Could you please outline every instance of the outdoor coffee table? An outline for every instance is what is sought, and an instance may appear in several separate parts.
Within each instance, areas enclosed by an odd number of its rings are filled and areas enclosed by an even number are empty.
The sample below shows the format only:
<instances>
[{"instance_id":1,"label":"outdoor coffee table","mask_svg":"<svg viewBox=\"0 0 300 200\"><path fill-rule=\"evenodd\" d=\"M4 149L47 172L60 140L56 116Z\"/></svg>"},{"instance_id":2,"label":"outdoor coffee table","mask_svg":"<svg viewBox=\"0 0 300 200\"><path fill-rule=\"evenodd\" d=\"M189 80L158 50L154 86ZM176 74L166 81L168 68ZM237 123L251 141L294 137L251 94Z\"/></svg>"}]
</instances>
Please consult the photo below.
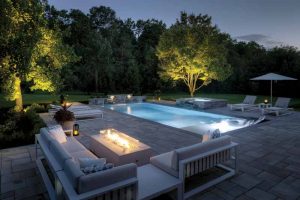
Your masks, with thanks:
<instances>
[{"instance_id":1,"label":"outdoor coffee table","mask_svg":"<svg viewBox=\"0 0 300 200\"><path fill-rule=\"evenodd\" d=\"M121 132L114 129L107 129L100 131L100 134L95 135L91 136L91 149L97 156L102 158L106 158L107 162L112 163L116 166L122 165L130 163L135 163L139 166L141 166L149 163L152 151L148 145L144 144L137 140ZM115 141L116 137L121 138L121 141ZM111 135L113 139L109 138Z\"/></svg>"}]
</instances>

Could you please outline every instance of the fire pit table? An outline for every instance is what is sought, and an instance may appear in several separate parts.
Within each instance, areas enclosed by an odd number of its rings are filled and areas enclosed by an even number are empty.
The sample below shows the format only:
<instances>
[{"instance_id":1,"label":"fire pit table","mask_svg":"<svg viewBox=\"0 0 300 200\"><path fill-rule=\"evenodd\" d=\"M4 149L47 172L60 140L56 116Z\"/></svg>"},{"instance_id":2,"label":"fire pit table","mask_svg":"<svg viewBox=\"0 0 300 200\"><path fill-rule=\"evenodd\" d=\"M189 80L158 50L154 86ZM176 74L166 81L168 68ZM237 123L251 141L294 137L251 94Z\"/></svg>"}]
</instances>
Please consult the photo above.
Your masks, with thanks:
<instances>
[{"instance_id":1,"label":"fire pit table","mask_svg":"<svg viewBox=\"0 0 300 200\"><path fill-rule=\"evenodd\" d=\"M139 166L141 166L149 163L152 151L148 145L144 144L137 140L117 130L113 129L107 129L105 130L101 130L99 134L91 136L91 150L99 157L106 158L107 162L113 163L116 166L122 165L130 163L135 163Z\"/></svg>"}]
</instances>

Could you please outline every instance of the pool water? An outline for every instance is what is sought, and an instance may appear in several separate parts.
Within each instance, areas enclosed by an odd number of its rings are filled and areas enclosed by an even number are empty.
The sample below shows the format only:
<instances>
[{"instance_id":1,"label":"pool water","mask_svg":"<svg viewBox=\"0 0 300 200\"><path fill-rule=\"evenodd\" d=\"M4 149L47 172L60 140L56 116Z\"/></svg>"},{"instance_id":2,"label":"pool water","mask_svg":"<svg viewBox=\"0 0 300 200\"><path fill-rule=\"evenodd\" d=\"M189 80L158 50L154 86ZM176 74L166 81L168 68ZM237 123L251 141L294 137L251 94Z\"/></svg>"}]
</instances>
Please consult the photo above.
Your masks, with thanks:
<instances>
[{"instance_id":1,"label":"pool water","mask_svg":"<svg viewBox=\"0 0 300 200\"><path fill-rule=\"evenodd\" d=\"M149 120L173 127L182 129L190 131L199 134L204 134L209 131L213 131L219 129L221 133L223 133L248 126L249 120L245 119L228 116L197 111L180 108L149 103L133 103L131 104L106 104L105 107L112 110L145 119Z\"/></svg>"}]
</instances>

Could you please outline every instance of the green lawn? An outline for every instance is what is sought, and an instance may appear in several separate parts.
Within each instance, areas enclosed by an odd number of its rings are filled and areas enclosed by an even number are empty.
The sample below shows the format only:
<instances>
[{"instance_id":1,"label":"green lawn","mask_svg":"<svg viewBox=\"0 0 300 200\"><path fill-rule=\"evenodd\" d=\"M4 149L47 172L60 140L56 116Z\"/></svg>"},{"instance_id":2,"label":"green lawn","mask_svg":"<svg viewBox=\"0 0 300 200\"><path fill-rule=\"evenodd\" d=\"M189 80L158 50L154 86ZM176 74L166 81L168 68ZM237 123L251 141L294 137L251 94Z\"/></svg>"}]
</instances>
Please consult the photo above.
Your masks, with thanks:
<instances>
[{"instance_id":1,"label":"green lawn","mask_svg":"<svg viewBox=\"0 0 300 200\"><path fill-rule=\"evenodd\" d=\"M29 105L33 103L51 103L55 101L59 101L59 96L61 95L45 94L24 94L23 97L24 105ZM96 95L77 94L68 94L70 95L66 95L68 101L73 101L82 102L87 100ZM0 108L12 107L14 104L14 102L7 101L4 97L4 95L2 94L0 94Z\"/></svg>"},{"instance_id":2,"label":"green lawn","mask_svg":"<svg viewBox=\"0 0 300 200\"><path fill-rule=\"evenodd\" d=\"M229 103L238 103L242 102L245 97L245 95L241 94L196 94L195 97L218 98L216 99L227 99ZM168 100L172 100L174 101L179 98L191 97L188 94L184 93L167 93L165 94L161 94L161 99ZM298 98L292 98L292 100L290 104L290 107L292 107L296 110L300 111L300 99ZM269 99L270 101L270 97L268 96L258 96L256 103L261 103L265 100L263 99ZM273 98L273 102L275 102L277 98Z\"/></svg>"},{"instance_id":3,"label":"green lawn","mask_svg":"<svg viewBox=\"0 0 300 200\"><path fill-rule=\"evenodd\" d=\"M59 95L45 94L24 94L23 97L24 103L25 105L29 105L33 103L51 103L54 101L58 101L59 99ZM212 98L223 99L227 99L229 103L237 103L242 102L245 96L246 95L238 94L197 94L196 97L203 97ZM83 102L87 101L92 97L96 96L96 94L86 95L88 94L78 93L67 94L67 100L70 101L76 101ZM188 97L190 96L186 93L165 93L160 95L162 99L175 101L178 98ZM3 95L4 94L0 94L0 108L7 107L11 107L14 105L13 102L6 101ZM293 98L290 106L294 108L299 111L300 111L300 100L298 97L297 99ZM258 96L257 103L261 102L265 99L270 97L269 96ZM150 99L154 98L150 95L148 95L148 98ZM98 94L100 96L104 94ZM274 101L276 100L274 97Z\"/></svg>"}]
</instances>

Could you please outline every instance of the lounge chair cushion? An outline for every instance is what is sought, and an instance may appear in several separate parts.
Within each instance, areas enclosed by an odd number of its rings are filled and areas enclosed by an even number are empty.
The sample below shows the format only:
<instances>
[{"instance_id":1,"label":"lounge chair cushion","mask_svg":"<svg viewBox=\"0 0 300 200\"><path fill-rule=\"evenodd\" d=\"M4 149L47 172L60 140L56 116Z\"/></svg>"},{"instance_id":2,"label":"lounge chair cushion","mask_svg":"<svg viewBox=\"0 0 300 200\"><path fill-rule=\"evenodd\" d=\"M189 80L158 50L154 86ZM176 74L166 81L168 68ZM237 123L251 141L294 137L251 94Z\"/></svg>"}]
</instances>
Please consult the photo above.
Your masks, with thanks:
<instances>
[{"instance_id":1,"label":"lounge chair cushion","mask_svg":"<svg viewBox=\"0 0 300 200\"><path fill-rule=\"evenodd\" d=\"M254 104L257 97L255 96L247 95L244 100L243 103L244 104Z\"/></svg>"},{"instance_id":2,"label":"lounge chair cushion","mask_svg":"<svg viewBox=\"0 0 300 200\"><path fill-rule=\"evenodd\" d=\"M202 143L200 143L178 149L176 149L174 154L173 157L172 164L172 168L177 171L178 169L179 161L182 160L193 157L194 156L219 148L230 144L231 142L231 138L228 136L224 136Z\"/></svg>"},{"instance_id":3,"label":"lounge chair cushion","mask_svg":"<svg viewBox=\"0 0 300 200\"><path fill-rule=\"evenodd\" d=\"M238 104L233 104L230 106L235 107L251 107L256 106L252 104L248 104L240 103Z\"/></svg>"},{"instance_id":4,"label":"lounge chair cushion","mask_svg":"<svg viewBox=\"0 0 300 200\"><path fill-rule=\"evenodd\" d=\"M267 110L272 111L276 111L287 110L285 108L277 107L269 107L264 109L266 109Z\"/></svg>"},{"instance_id":5,"label":"lounge chair cushion","mask_svg":"<svg viewBox=\"0 0 300 200\"><path fill-rule=\"evenodd\" d=\"M56 125L56 126L49 127L48 130L51 136L55 139L60 143L61 143L67 142L66 136L61 126L60 125Z\"/></svg>"},{"instance_id":6,"label":"lounge chair cushion","mask_svg":"<svg viewBox=\"0 0 300 200\"><path fill-rule=\"evenodd\" d=\"M288 108L289 104L291 99L289 98L282 97L278 97L277 101L276 102L274 107L284 108Z\"/></svg>"},{"instance_id":7,"label":"lounge chair cushion","mask_svg":"<svg viewBox=\"0 0 300 200\"><path fill-rule=\"evenodd\" d=\"M175 152L173 151L165 153L164 153L150 158L150 163L173 176L178 177L178 171L177 171L172 167L172 163L174 155Z\"/></svg>"},{"instance_id":8,"label":"lounge chair cushion","mask_svg":"<svg viewBox=\"0 0 300 200\"><path fill-rule=\"evenodd\" d=\"M50 147L50 151L56 159L56 160L61 167L65 166L64 165L64 162L67 160L72 158L72 157L61 145L58 141L55 140L51 142Z\"/></svg>"},{"instance_id":9,"label":"lounge chair cushion","mask_svg":"<svg viewBox=\"0 0 300 200\"><path fill-rule=\"evenodd\" d=\"M69 137L67 140L67 142L61 144L61 145L67 152L72 153L82 151L87 149L78 141L74 138L73 137Z\"/></svg>"},{"instance_id":10,"label":"lounge chair cushion","mask_svg":"<svg viewBox=\"0 0 300 200\"><path fill-rule=\"evenodd\" d=\"M64 171L70 182L73 187L76 191L78 189L78 185L79 177L84 176L84 173L80 170L79 166L73 159L69 159L68 161L67 159L64 165Z\"/></svg>"},{"instance_id":11,"label":"lounge chair cushion","mask_svg":"<svg viewBox=\"0 0 300 200\"><path fill-rule=\"evenodd\" d=\"M137 168L136 164L130 163L132 164L128 164L116 167L106 170L93 173L84 176L80 176L79 178L78 191L79 194L86 192L99 188L111 185L131 178L136 178L137 176Z\"/></svg>"},{"instance_id":12,"label":"lounge chair cushion","mask_svg":"<svg viewBox=\"0 0 300 200\"><path fill-rule=\"evenodd\" d=\"M85 117L92 117L99 116L103 115L103 111L94 109L92 110L78 110L73 112L76 118Z\"/></svg>"}]
</instances>

